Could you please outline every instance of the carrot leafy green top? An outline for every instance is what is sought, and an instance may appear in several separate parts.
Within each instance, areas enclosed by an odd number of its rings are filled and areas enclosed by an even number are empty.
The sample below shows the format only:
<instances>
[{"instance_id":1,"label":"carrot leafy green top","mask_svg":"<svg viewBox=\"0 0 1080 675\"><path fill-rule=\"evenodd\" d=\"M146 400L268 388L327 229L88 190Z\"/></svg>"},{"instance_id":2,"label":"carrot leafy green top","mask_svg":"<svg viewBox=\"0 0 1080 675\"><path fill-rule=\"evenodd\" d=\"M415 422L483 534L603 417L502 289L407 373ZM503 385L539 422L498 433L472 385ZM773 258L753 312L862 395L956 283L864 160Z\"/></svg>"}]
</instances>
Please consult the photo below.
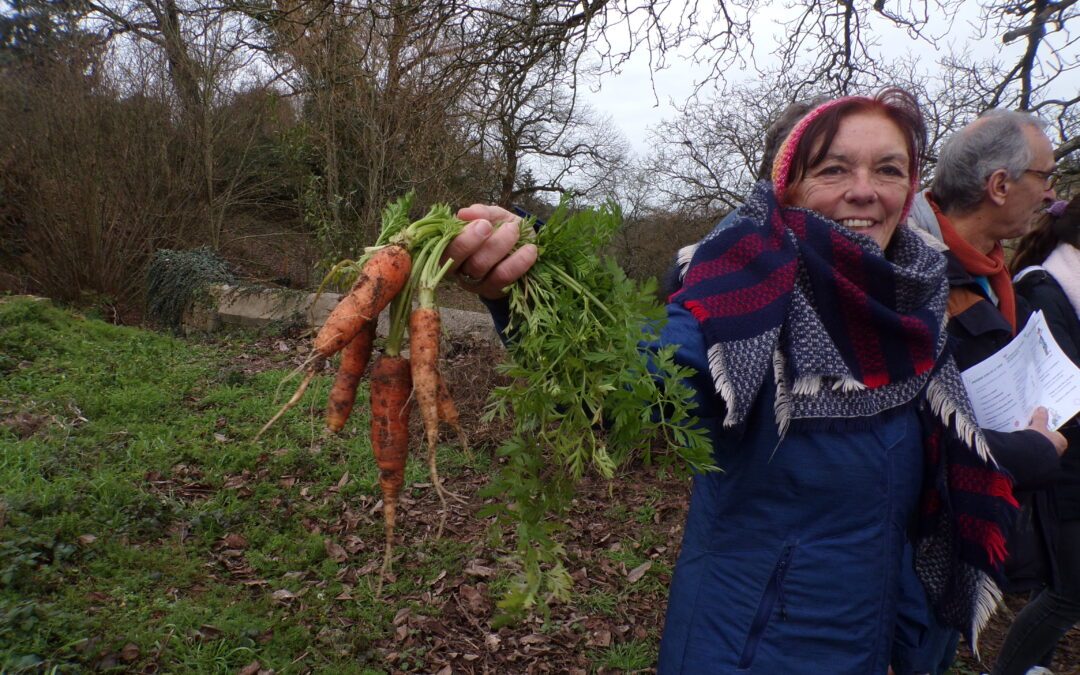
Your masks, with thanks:
<instances>
[{"instance_id":1,"label":"carrot leafy green top","mask_svg":"<svg viewBox=\"0 0 1080 675\"><path fill-rule=\"evenodd\" d=\"M616 204L571 213L566 200L534 237L539 253L536 264L510 291L510 360L502 368L513 382L494 391L488 416L511 416L515 433L498 451L507 460L487 491L504 497L492 511L516 521L523 574L500 606L511 615L546 599L550 594L565 600L571 581L561 561L563 551L552 536L570 502L574 482L591 469L606 479L634 458L702 470L712 469L711 445L691 413L691 392L684 379L693 373L674 363L674 346L647 351L641 345L654 342L665 320L664 308L657 302L655 281L639 283L628 278L614 260L601 254L621 225L621 214ZM654 439L664 451L654 457Z\"/></svg>"}]
</instances>

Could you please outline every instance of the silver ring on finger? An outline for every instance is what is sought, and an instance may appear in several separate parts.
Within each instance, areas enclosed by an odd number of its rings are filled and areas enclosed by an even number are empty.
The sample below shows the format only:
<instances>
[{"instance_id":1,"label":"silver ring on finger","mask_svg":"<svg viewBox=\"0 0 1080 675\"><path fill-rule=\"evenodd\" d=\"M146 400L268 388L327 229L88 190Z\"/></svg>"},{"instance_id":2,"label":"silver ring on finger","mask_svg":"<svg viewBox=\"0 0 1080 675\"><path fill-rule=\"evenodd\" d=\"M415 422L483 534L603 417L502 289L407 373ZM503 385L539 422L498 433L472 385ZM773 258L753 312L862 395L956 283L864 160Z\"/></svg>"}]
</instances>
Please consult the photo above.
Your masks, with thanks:
<instances>
[{"instance_id":1,"label":"silver ring on finger","mask_svg":"<svg viewBox=\"0 0 1080 675\"><path fill-rule=\"evenodd\" d=\"M483 280L474 277L463 272L458 272L457 275L458 278L461 283L468 286L476 286L480 284Z\"/></svg>"}]
</instances>

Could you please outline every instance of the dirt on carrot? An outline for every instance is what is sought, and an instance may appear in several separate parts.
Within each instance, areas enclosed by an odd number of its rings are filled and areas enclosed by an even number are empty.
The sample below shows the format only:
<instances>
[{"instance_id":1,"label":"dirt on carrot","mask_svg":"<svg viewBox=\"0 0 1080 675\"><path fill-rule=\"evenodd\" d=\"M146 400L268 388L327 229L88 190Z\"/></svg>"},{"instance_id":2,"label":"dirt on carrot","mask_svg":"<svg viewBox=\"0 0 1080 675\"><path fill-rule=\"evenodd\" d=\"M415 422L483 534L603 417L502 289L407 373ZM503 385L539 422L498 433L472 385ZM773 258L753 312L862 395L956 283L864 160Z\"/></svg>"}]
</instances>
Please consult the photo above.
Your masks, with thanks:
<instances>
[{"instance_id":1,"label":"dirt on carrot","mask_svg":"<svg viewBox=\"0 0 1080 675\"><path fill-rule=\"evenodd\" d=\"M412 267L411 255L403 246L389 245L374 253L365 264L359 277L348 294L335 307L315 338L314 351L325 359L341 350L358 334L365 324L375 320L379 314L404 287L408 281Z\"/></svg>"},{"instance_id":2,"label":"dirt on carrot","mask_svg":"<svg viewBox=\"0 0 1080 675\"><path fill-rule=\"evenodd\" d=\"M328 398L326 425L331 432L338 432L343 428L349 417L353 408L359 383L370 359L375 335L376 321L369 321L342 351L342 359Z\"/></svg>"}]
</instances>

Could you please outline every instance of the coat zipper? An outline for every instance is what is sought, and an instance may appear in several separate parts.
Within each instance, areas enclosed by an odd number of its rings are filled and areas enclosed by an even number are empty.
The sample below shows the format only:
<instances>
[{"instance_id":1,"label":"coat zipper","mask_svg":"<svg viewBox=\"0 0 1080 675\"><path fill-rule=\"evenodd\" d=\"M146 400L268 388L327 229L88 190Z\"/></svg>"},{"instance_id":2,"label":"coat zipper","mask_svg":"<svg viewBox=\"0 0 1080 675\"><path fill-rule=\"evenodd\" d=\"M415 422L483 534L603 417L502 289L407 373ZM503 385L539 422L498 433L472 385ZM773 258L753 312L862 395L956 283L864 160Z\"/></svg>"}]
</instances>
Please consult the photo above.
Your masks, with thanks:
<instances>
[{"instance_id":1,"label":"coat zipper","mask_svg":"<svg viewBox=\"0 0 1080 675\"><path fill-rule=\"evenodd\" d=\"M794 544L788 544L783 550L779 559L769 579L757 611L752 622L746 644L739 661L738 668L742 670L748 669L753 662L757 649L774 607L778 601L781 620L788 620L783 591L783 584L784 578L789 568L794 549Z\"/></svg>"}]
</instances>

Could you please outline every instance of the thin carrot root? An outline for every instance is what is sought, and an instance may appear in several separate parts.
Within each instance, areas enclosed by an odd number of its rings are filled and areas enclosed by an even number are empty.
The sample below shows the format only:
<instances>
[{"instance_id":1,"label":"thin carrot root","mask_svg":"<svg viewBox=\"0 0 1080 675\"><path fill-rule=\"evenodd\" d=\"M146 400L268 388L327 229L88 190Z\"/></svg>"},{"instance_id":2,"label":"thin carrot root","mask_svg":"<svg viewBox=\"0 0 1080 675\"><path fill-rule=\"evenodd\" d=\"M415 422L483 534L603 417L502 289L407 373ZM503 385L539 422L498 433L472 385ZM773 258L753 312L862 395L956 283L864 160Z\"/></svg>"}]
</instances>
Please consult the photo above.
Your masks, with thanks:
<instances>
[{"instance_id":1,"label":"thin carrot root","mask_svg":"<svg viewBox=\"0 0 1080 675\"><path fill-rule=\"evenodd\" d=\"M383 563L380 570L380 574L376 584L375 593L375 598L380 598L382 591L385 579L389 576L391 572L393 553L393 546L392 541L388 540L385 544Z\"/></svg>"},{"instance_id":2,"label":"thin carrot root","mask_svg":"<svg viewBox=\"0 0 1080 675\"><path fill-rule=\"evenodd\" d=\"M409 320L410 350L413 390L425 429L428 449L427 460L431 479L442 506L440 520L435 539L441 538L448 512L447 496L464 502L460 496L450 493L443 485L437 469L437 455L439 414L438 407L438 384L439 380L438 361L440 334L440 317L437 308L421 306L413 310Z\"/></svg>"},{"instance_id":3,"label":"thin carrot root","mask_svg":"<svg viewBox=\"0 0 1080 675\"><path fill-rule=\"evenodd\" d=\"M444 379L440 372L438 384L438 413L440 419L450 425L458 435L459 444L470 461L474 459L467 437L460 423L458 411Z\"/></svg>"},{"instance_id":4,"label":"thin carrot root","mask_svg":"<svg viewBox=\"0 0 1080 675\"><path fill-rule=\"evenodd\" d=\"M266 431L281 417L290 409L296 405L300 400L316 374L316 368L310 367L307 373L294 394L282 407L259 431L253 439L253 442L257 442Z\"/></svg>"},{"instance_id":5,"label":"thin carrot root","mask_svg":"<svg viewBox=\"0 0 1080 675\"><path fill-rule=\"evenodd\" d=\"M393 536L396 519L396 508L403 483L409 443L408 420L412 405L410 368L408 359L398 356L387 356L384 352L373 364L370 378L371 400L371 438L373 451L379 470L379 482L383 497L383 508L386 542L383 567L378 587L381 592L382 580L390 571L393 549Z\"/></svg>"},{"instance_id":6,"label":"thin carrot root","mask_svg":"<svg viewBox=\"0 0 1080 675\"><path fill-rule=\"evenodd\" d=\"M434 538L440 540L447 520L449 508L447 500L448 495L456 497L458 496L448 492L442 485L438 474L436 458L436 454L433 448L429 448L427 459L431 478L441 505L439 524Z\"/></svg>"}]
</instances>

